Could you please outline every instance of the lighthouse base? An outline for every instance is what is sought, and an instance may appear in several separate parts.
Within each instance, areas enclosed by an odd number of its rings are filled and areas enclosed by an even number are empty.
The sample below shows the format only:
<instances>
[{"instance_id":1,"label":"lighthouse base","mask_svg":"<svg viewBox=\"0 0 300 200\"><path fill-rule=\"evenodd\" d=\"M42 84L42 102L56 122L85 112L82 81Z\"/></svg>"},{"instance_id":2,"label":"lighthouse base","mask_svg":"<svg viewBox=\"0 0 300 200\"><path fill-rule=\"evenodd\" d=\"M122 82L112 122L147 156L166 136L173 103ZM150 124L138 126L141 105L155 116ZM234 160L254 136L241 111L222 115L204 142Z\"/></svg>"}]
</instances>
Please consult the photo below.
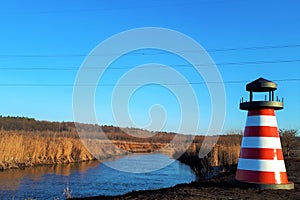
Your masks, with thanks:
<instances>
[{"instance_id":1,"label":"lighthouse base","mask_svg":"<svg viewBox=\"0 0 300 200\"><path fill-rule=\"evenodd\" d=\"M243 187L252 188L263 189L280 190L290 190L294 189L294 184L293 182L277 184L269 184L257 183L245 182L239 181L235 179L232 180L233 185Z\"/></svg>"}]
</instances>

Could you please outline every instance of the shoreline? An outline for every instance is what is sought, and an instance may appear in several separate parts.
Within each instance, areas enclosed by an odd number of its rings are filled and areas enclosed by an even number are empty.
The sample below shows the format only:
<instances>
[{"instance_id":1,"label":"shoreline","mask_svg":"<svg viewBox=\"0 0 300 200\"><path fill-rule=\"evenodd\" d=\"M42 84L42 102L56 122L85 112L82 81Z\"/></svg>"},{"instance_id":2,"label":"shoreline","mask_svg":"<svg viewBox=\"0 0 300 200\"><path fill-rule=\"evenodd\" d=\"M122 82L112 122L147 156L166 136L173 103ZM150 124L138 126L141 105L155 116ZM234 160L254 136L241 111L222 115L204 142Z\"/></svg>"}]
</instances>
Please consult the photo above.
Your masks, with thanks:
<instances>
[{"instance_id":1,"label":"shoreline","mask_svg":"<svg viewBox=\"0 0 300 200\"><path fill-rule=\"evenodd\" d=\"M75 197L70 199L92 200L96 199L105 200L111 199L115 200L122 199L133 199L131 200L144 199L148 200L155 199L191 199L189 200L204 199L274 199L282 198L283 199L294 199L300 198L300 172L297 167L300 166L300 157L294 157L292 158L286 158L285 161L289 178L289 180L295 183L295 190L264 190L245 188L231 184L234 177L236 168L232 167L231 168L225 167L219 171L225 171L211 178L203 177L199 177L199 171L203 173L211 172L213 171L200 171L198 168L198 179L190 183L179 184L168 188L164 188L153 190L149 190L133 191L122 195L110 196ZM196 173L194 167L203 168L203 163L208 170L207 161L205 159L201 161L198 157L190 153L188 153L176 160L187 165ZM42 166L48 166L63 165L68 163L59 163L61 164L39 165ZM92 161L83 161L79 162L72 162L75 163L79 163L90 162ZM109 158L113 160L117 158Z\"/></svg>"},{"instance_id":2,"label":"shoreline","mask_svg":"<svg viewBox=\"0 0 300 200\"><path fill-rule=\"evenodd\" d=\"M85 160L79 160L62 162L50 163L38 163L27 165L26 165L23 163L19 163L12 167L6 168L1 168L1 165L0 168L0 174L2 171L13 170L24 170L28 168L32 168L39 167L47 166L52 167L60 165L78 164L82 163L95 162L103 163L104 162L118 159L124 157L133 155L154 154L163 154L168 156L173 159L175 159L167 152L160 151L152 152L145 151L145 152L140 151L138 152L129 152L122 154L114 156L109 156L105 157L101 160L98 159L93 157L93 158Z\"/></svg>"},{"instance_id":3,"label":"shoreline","mask_svg":"<svg viewBox=\"0 0 300 200\"><path fill-rule=\"evenodd\" d=\"M295 157L286 159L286 166L290 181L294 182L296 188L292 190L263 190L251 188L247 188L240 186L234 185L233 182L235 175L235 169L231 169L230 171L222 173L215 177L207 180L201 179L190 183L180 184L169 188L165 188L154 190L149 190L133 191L122 195L112 196L100 196L77 198L75 197L70 199L77 200L113 200L130 199L134 200L143 199L147 200L158 199L183 199L187 200L210 199L273 199L300 199L300 172L298 169L300 165L300 157Z\"/></svg>"}]
</instances>

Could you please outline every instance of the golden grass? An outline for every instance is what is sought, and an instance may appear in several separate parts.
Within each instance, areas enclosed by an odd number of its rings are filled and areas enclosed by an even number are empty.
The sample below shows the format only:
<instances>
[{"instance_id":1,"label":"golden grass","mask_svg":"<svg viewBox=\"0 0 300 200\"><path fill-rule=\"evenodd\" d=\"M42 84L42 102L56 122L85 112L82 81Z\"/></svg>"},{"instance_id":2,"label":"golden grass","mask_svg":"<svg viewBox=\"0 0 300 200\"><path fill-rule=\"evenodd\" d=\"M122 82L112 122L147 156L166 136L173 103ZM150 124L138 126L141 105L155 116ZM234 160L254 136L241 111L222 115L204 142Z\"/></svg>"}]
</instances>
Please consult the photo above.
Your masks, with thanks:
<instances>
[{"instance_id":1,"label":"golden grass","mask_svg":"<svg viewBox=\"0 0 300 200\"><path fill-rule=\"evenodd\" d=\"M11 168L18 168L28 166L32 166L42 164L66 163L70 162L81 161L85 161L93 159L93 157L86 149L79 139L70 138L58 136L47 137L29 133L25 132L4 131L0 131L0 166L2 169Z\"/></svg>"},{"instance_id":2,"label":"golden grass","mask_svg":"<svg viewBox=\"0 0 300 200\"><path fill-rule=\"evenodd\" d=\"M53 164L88 161L96 159L105 160L105 159L126 154L130 152L154 152L159 151L171 155L185 150L187 146L186 142L189 136L180 135L177 143L170 145L169 140L173 138L174 134L169 135L166 133L156 136L155 140L152 138L147 139L130 141L125 134L116 133L110 133L110 137L120 136L120 139L109 140L105 138L97 137L97 133L87 133L81 140L76 132L67 131L63 132L45 131L10 131L0 130L0 169L17 168L47 164ZM224 164L232 164L236 163L238 158L240 145L241 136L221 136L217 144L210 153L210 161L212 165L216 166ZM194 139L194 143L189 148L187 152L192 153L198 152L202 144L204 137L198 136Z\"/></svg>"}]
</instances>

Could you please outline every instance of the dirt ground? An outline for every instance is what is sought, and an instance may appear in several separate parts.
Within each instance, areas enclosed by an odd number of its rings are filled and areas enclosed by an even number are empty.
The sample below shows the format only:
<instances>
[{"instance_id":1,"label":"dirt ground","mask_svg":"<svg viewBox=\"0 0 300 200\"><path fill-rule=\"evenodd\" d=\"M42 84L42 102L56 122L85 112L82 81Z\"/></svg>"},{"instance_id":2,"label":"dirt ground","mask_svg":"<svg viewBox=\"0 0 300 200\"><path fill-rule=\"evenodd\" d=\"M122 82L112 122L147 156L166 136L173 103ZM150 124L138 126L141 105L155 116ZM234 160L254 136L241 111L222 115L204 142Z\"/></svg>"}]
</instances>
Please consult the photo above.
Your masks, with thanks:
<instances>
[{"instance_id":1,"label":"dirt ground","mask_svg":"<svg viewBox=\"0 0 300 200\"><path fill-rule=\"evenodd\" d=\"M156 190L138 191L128 193L124 195L111 197L107 196L103 196L84 198L82 199L97 200L95 199L104 200L118 200L122 199L141 200L152 200L157 199L161 200L165 199L176 200L187 200L210 199L273 199L282 199L280 200L289 199L300 199L300 158L295 158L291 159L287 159L285 160L288 173L289 177L289 181L294 182L295 186L295 190L264 190L244 188L231 184L234 178L235 172L224 174L224 175L210 180L200 181L195 182L188 184L182 184L169 188Z\"/></svg>"}]
</instances>

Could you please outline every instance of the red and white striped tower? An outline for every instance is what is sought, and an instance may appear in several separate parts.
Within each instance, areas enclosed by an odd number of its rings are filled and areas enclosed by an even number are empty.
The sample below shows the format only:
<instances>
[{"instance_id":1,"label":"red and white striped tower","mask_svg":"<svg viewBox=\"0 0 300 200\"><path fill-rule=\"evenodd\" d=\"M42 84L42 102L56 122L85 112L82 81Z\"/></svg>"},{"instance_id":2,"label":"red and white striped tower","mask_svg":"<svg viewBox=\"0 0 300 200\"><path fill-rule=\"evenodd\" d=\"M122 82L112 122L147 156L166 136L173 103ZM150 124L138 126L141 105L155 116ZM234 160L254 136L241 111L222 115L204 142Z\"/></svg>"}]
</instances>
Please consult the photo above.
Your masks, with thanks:
<instances>
[{"instance_id":1,"label":"red and white striped tower","mask_svg":"<svg viewBox=\"0 0 300 200\"><path fill-rule=\"evenodd\" d=\"M246 102L242 100L240 104L240 109L244 110L248 110L248 114L244 133L242 141L236 176L237 181L242 184L263 189L294 189L294 184L288 181L281 145L280 139L278 131L277 122L274 110L283 109L283 102L278 99L274 100L274 92L277 88L276 83L260 78L246 85L246 90L250 92L250 101ZM253 101L253 92L268 92L269 96L268 101L266 95L264 101Z\"/></svg>"}]
</instances>

